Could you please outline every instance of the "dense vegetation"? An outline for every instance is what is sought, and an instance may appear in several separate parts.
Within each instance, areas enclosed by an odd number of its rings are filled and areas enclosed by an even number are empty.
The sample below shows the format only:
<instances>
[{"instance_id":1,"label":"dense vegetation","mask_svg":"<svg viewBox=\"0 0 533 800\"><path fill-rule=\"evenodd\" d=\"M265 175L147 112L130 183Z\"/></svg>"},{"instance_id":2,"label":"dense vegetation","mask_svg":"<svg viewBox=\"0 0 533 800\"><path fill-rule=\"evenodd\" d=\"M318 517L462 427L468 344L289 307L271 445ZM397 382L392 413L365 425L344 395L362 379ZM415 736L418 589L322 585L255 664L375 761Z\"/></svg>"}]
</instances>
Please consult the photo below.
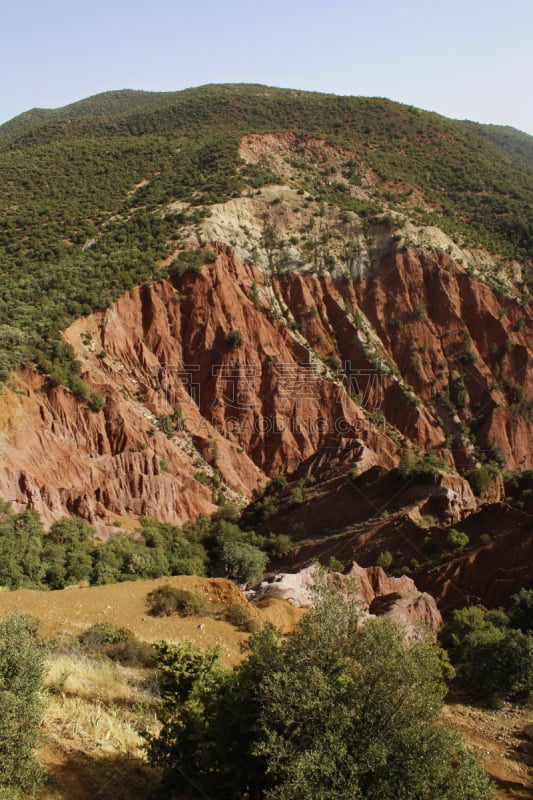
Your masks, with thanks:
<instances>
[{"instance_id":1,"label":"dense vegetation","mask_svg":"<svg viewBox=\"0 0 533 800\"><path fill-rule=\"evenodd\" d=\"M513 597L507 613L502 610L489 610L480 605L454 611L451 618L442 629L440 636L443 646L449 649L452 660L457 667L459 679L473 695L493 703L498 703L501 697L526 696L533 691L533 589L523 589Z\"/></svg>"},{"instance_id":2,"label":"dense vegetation","mask_svg":"<svg viewBox=\"0 0 533 800\"><path fill-rule=\"evenodd\" d=\"M356 604L336 592L323 587L312 610L306 614L293 632L283 638L270 626L251 638L249 656L231 672L220 667L215 650L198 651L189 646L161 645L159 651L163 703L161 733L148 739L150 760L165 770L164 784L158 796L174 797L181 792L193 797L244 798L251 800L324 800L335 797L345 800L480 800L492 795L487 778L465 750L459 737L437 722L445 692L437 647L425 642L406 645L392 622L381 619L359 624Z\"/></svg>"},{"instance_id":3,"label":"dense vegetation","mask_svg":"<svg viewBox=\"0 0 533 800\"><path fill-rule=\"evenodd\" d=\"M0 798L15 800L23 794L32 793L41 780L41 771L34 757L34 751L41 722L42 706L41 687L44 670L42 653L33 638L33 633L24 617L12 616L0 622Z\"/></svg>"},{"instance_id":4,"label":"dense vegetation","mask_svg":"<svg viewBox=\"0 0 533 800\"><path fill-rule=\"evenodd\" d=\"M213 518L201 517L181 528L145 517L140 520L139 539L126 535L115 535L106 542L95 542L93 529L82 518L70 517L55 522L46 534L37 511L30 510L15 514L5 502L0 500L0 585L13 589L20 587L59 589L82 582L105 584L128 580L155 578L167 575L205 575L225 577L238 582L250 582L264 574L269 557L285 546L284 537L262 537L251 531L243 531L236 522L238 518L231 507L223 507Z\"/></svg>"},{"instance_id":5,"label":"dense vegetation","mask_svg":"<svg viewBox=\"0 0 533 800\"><path fill-rule=\"evenodd\" d=\"M59 331L76 317L106 305L130 287L154 276L158 260L166 255L173 236L185 218L199 219L208 205L238 195L247 188L275 179L266 167L246 168L238 158L238 144L243 133L292 130L321 136L348 147L383 177L419 186L437 209L431 214L415 209L409 213L496 251L526 260L533 250L533 162L531 138L512 130L454 121L384 100L340 97L251 86L209 86L177 93L111 92L56 111L33 110L0 127L0 381L11 367L31 360L86 399L72 352L58 343ZM347 195L324 180L323 185L308 187L315 193L321 190L326 201L346 206ZM189 204L187 212L169 212L168 203L181 200ZM377 200L401 207L401 194Z\"/></svg>"}]
</instances>

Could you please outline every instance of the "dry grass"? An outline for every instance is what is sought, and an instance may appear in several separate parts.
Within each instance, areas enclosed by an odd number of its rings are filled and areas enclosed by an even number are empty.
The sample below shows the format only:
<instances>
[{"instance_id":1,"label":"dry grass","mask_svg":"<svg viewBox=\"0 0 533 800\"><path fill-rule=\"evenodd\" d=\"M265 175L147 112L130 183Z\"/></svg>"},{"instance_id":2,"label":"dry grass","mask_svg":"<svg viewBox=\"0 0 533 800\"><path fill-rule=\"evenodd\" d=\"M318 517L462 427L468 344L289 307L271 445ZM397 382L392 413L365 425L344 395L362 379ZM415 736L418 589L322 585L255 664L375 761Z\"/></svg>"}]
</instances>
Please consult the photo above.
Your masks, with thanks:
<instances>
[{"instance_id":1,"label":"dry grass","mask_svg":"<svg viewBox=\"0 0 533 800\"><path fill-rule=\"evenodd\" d=\"M98 752L112 754L119 754L132 758L143 758L142 740L137 727L139 718L114 706L109 707L96 700L89 701L79 697L63 697L54 699L47 705L45 732L63 745L67 742L86 753ZM151 719L148 727L153 727L156 719Z\"/></svg>"},{"instance_id":2,"label":"dry grass","mask_svg":"<svg viewBox=\"0 0 533 800\"><path fill-rule=\"evenodd\" d=\"M155 780L146 764L141 731L157 732L158 726L155 710L157 702L156 691L157 687L154 670L121 666L106 659L78 653L59 653L48 656L45 684L48 695L43 724L43 748L40 755L49 776L49 780L41 796L41 800L69 800L73 798L98 797L116 800L119 796L129 799L148 797L148 788L154 785ZM110 772L114 774L120 787L108 785Z\"/></svg>"},{"instance_id":3,"label":"dry grass","mask_svg":"<svg viewBox=\"0 0 533 800\"><path fill-rule=\"evenodd\" d=\"M114 703L125 705L149 701L153 703L153 694L149 695L147 689L152 678L151 687L155 692L155 678L153 678L153 671L141 670L120 665L105 659L96 658L85 655L60 654L49 658L45 687L55 694L60 693L66 696L75 696L88 700L98 700L107 705Z\"/></svg>"},{"instance_id":4,"label":"dry grass","mask_svg":"<svg viewBox=\"0 0 533 800\"><path fill-rule=\"evenodd\" d=\"M243 603L260 623L270 621L287 630L292 628L301 615L303 610L294 608L287 602L278 600L260 608L248 604L236 585L222 579L209 579L192 576L177 576L154 580L125 582L111 585L84 587L70 587L63 590L46 592L24 589L11 592L0 592L0 618L12 612L35 615L42 623L41 633L46 636L77 635L96 623L103 622L130 629L141 639L148 641L164 640L189 643L199 647L219 646L222 664L229 666L238 663L242 657L241 645L249 636L226 622L213 616L185 617L174 615L167 617L154 617L149 614L146 599L148 593L165 584L205 595L207 607L213 611L220 610L233 603Z\"/></svg>"},{"instance_id":5,"label":"dry grass","mask_svg":"<svg viewBox=\"0 0 533 800\"><path fill-rule=\"evenodd\" d=\"M50 698L45 715L45 728L47 733L62 741L75 742L87 752L96 750L112 753L118 753L137 758L142 757L140 729L155 729L157 725L155 714L156 700L156 681L154 671L121 666L104 659L98 659L76 654L60 654L49 657L45 686L48 690Z\"/></svg>"}]
</instances>

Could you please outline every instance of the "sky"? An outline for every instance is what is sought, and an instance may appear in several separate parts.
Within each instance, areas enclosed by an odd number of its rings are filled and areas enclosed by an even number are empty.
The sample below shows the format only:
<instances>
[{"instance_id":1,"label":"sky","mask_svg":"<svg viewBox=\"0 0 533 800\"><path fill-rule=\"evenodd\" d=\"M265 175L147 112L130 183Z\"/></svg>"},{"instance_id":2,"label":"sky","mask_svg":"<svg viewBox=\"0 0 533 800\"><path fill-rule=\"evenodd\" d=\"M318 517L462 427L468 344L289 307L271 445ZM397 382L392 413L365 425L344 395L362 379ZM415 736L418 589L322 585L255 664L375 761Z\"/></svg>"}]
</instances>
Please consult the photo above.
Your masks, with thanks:
<instances>
[{"instance_id":1,"label":"sky","mask_svg":"<svg viewBox=\"0 0 533 800\"><path fill-rule=\"evenodd\" d=\"M0 0L0 124L32 107L55 108L107 90L127 88L171 92L208 83L252 83L341 94L385 97L455 118L509 125L533 134L533 0L397 0L270 0L260 4L242 0L89 0Z\"/></svg>"}]
</instances>

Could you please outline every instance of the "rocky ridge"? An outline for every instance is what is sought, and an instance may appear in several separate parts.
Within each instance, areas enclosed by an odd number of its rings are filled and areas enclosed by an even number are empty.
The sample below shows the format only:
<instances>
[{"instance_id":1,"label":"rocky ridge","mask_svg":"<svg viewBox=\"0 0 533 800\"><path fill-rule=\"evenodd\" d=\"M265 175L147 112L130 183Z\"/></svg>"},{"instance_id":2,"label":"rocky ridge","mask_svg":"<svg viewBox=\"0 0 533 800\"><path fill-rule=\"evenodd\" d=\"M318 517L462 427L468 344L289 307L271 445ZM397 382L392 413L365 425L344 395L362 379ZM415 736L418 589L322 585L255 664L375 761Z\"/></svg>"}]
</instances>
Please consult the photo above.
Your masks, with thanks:
<instances>
[{"instance_id":1,"label":"rocky ridge","mask_svg":"<svg viewBox=\"0 0 533 800\"><path fill-rule=\"evenodd\" d=\"M66 389L48 383L34 371L16 372L0 398L0 494L20 508L37 508L47 523L66 513L76 513L105 529L143 514L178 523L215 510L224 499L242 506L261 493L272 476L290 473L292 488L304 480L319 480L328 491L304 500L288 514L268 516L267 529L282 532L300 524L311 537L329 531L321 553L339 552L342 537L349 543L344 558L375 558L386 539L368 477L376 469L394 486L394 470L407 458L433 458L432 478L418 476L395 510L395 531L419 544L431 515L441 527L458 523L480 504L463 476L488 461L517 471L533 468L532 313L519 264L464 246L434 227L423 227L391 208L371 217L317 199L303 186L343 184L347 168L358 173L345 189L353 201L366 202L394 189L407 205L432 206L415 186L390 185L347 151L318 139L292 134L245 136L240 155L251 164L265 163L281 180L209 208L195 221L178 222L170 255L158 264L158 277L129 291L106 309L79 319L63 334L80 360L84 382L106 399L103 411L92 412ZM208 261L201 269L176 270L180 252L202 248ZM301 565L318 550L313 543L296 547L291 566ZM481 501L503 502L503 486L494 481ZM169 203L163 215L190 210L188 203ZM353 529L371 519L374 533Z\"/></svg>"},{"instance_id":2,"label":"rocky ridge","mask_svg":"<svg viewBox=\"0 0 533 800\"><path fill-rule=\"evenodd\" d=\"M346 593L356 593L361 605L361 621L377 616L388 616L393 619L401 626L407 638L418 638L428 633L436 636L442 624L442 618L433 597L419 591L412 579L406 576L398 577L389 577L381 567L362 568L355 561L345 575L334 571L328 578L335 582ZM298 608L308 608L313 606L313 595L312 588L317 578L317 568L312 566L295 573L277 574L249 590L249 597L259 603L266 599L276 598L286 600Z\"/></svg>"}]
</instances>

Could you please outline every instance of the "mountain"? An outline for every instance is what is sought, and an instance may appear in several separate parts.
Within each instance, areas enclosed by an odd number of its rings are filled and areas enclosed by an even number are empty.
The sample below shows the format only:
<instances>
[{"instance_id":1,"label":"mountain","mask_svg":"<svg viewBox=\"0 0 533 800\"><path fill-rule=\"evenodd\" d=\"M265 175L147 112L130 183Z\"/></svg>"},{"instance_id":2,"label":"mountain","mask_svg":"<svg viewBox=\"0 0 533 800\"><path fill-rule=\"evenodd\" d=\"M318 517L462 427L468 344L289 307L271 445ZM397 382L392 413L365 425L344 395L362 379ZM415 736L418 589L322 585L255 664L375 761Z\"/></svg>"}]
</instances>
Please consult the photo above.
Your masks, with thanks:
<instances>
[{"instance_id":1,"label":"mountain","mask_svg":"<svg viewBox=\"0 0 533 800\"><path fill-rule=\"evenodd\" d=\"M481 550L495 566L508 538L522 559L529 523L527 474L519 494L503 483L502 472L533 470L533 404L531 279L533 262L533 139L513 129L456 121L381 99L340 97L259 86L207 86L176 93L109 92L54 111L33 109L0 127L0 380L0 494L20 508L36 508L48 523L67 512L86 517L106 535L142 513L179 524L230 501L246 510L250 526L291 536L294 546L282 566L297 568L316 556L372 564L389 550L396 566L431 584L429 571L451 562L463 595L488 596L486 588L468 584ZM510 555L500 592L491 599L498 603L532 578L528 568L514 572ZM490 506L503 529L482 531L474 520ZM451 530L471 525L467 548L446 544Z\"/></svg>"}]
</instances>

